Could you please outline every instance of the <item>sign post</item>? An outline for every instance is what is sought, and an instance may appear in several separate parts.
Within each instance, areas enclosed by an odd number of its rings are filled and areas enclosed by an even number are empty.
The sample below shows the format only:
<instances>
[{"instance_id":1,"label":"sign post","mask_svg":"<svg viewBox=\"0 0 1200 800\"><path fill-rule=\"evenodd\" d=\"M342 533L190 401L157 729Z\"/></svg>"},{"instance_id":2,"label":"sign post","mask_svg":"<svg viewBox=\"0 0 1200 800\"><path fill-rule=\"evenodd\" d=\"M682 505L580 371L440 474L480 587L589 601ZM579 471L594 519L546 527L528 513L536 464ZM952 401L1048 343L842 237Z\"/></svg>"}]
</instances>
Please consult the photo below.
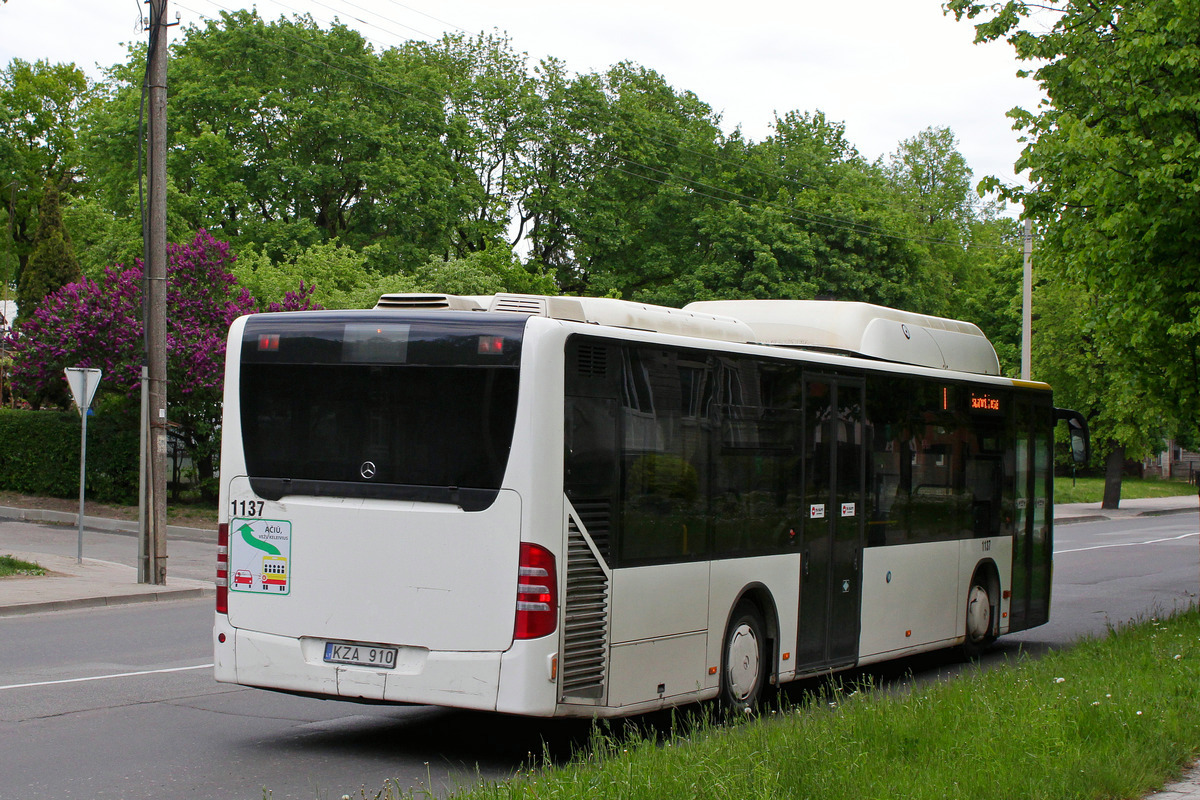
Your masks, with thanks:
<instances>
[{"instance_id":1,"label":"sign post","mask_svg":"<svg viewBox=\"0 0 1200 800\"><path fill-rule=\"evenodd\" d=\"M86 463L87 413L103 373L98 369L74 368L65 368L64 371L74 399L81 415L81 443L78 529L77 562L82 564Z\"/></svg>"}]
</instances>

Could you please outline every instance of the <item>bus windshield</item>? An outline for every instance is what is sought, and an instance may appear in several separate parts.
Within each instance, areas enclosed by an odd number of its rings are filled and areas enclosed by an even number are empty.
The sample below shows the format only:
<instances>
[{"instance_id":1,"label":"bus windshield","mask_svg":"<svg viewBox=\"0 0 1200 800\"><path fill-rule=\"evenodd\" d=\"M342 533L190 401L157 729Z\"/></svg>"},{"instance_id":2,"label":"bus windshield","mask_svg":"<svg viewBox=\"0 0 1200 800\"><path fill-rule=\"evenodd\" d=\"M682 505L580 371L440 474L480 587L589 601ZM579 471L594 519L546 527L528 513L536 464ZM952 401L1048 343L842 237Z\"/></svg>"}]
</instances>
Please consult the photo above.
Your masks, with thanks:
<instances>
[{"instance_id":1,"label":"bus windshield","mask_svg":"<svg viewBox=\"0 0 1200 800\"><path fill-rule=\"evenodd\" d=\"M434 322L421 313L303 312L299 314L264 314L248 319L242 343L240 382L240 414L247 471L255 493L269 500L294 495L391 499L454 504L472 512L490 507L500 487L510 451L517 401L520 348L525 316L438 312Z\"/></svg>"}]
</instances>

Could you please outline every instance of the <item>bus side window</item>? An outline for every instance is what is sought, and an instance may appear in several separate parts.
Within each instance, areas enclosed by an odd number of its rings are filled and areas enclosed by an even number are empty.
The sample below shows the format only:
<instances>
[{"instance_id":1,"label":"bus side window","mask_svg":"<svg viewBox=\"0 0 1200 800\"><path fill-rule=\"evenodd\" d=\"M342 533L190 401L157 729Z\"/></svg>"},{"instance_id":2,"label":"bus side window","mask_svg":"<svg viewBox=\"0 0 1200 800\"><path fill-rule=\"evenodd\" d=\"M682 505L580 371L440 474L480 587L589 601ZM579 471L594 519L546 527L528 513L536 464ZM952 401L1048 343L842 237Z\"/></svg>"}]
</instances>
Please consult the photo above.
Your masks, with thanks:
<instances>
[{"instance_id":1,"label":"bus side window","mask_svg":"<svg viewBox=\"0 0 1200 800\"><path fill-rule=\"evenodd\" d=\"M799 369L789 365L766 363L754 359L721 358L718 367L720 393L716 404L719 439L714 442L712 489L714 557L781 552L799 546L795 532L800 528L802 497L800 444L802 386Z\"/></svg>"},{"instance_id":2,"label":"bus side window","mask_svg":"<svg viewBox=\"0 0 1200 800\"><path fill-rule=\"evenodd\" d=\"M622 399L623 485L619 556L620 562L687 560L705 555L708 549L708 462L710 421L700 413L707 408L711 382L711 369L707 357L676 350L632 346L624 352Z\"/></svg>"}]
</instances>

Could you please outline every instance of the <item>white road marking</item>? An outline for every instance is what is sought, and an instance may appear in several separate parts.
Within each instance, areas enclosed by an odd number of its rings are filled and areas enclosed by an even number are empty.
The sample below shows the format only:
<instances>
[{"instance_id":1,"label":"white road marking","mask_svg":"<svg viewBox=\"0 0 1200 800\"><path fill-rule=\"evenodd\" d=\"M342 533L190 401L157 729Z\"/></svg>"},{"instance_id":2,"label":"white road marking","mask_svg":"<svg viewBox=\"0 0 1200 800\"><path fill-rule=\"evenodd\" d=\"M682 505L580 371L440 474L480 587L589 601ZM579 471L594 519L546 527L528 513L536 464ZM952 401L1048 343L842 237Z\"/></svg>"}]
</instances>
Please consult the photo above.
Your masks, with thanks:
<instances>
[{"instance_id":1,"label":"white road marking","mask_svg":"<svg viewBox=\"0 0 1200 800\"><path fill-rule=\"evenodd\" d=\"M0 691L4 690L86 682L147 675L199 670L212 668L215 664L209 663L194 666L141 671L67 679L0 686Z\"/></svg>"},{"instance_id":2,"label":"white road marking","mask_svg":"<svg viewBox=\"0 0 1200 800\"><path fill-rule=\"evenodd\" d=\"M1097 545L1072 549L1054 550L1055 555L1067 553L1083 552L1085 551L1123 547L1128 547L1160 543L1176 541L1200 535L1200 532L1190 532L1179 536L1162 538L1142 541Z\"/></svg>"}]
</instances>

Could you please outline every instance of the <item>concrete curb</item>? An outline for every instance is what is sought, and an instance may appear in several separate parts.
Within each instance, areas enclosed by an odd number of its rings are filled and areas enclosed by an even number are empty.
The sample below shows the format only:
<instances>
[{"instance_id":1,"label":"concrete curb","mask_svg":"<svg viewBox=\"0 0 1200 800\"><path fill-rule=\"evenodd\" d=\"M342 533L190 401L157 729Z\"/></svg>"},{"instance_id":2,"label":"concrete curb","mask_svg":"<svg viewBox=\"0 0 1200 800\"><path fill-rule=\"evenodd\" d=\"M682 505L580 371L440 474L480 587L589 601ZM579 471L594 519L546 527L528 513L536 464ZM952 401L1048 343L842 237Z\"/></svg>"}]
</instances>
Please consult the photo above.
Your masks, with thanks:
<instances>
[{"instance_id":1,"label":"concrete curb","mask_svg":"<svg viewBox=\"0 0 1200 800\"><path fill-rule=\"evenodd\" d=\"M14 577L0 581L0 618L75 609L119 606L140 603L201 598L216 595L213 581L182 578L173 579L167 586L136 583L137 569L125 564L87 558L80 561L73 557L14 549L9 551L15 558L36 563L48 571L49 575L38 577Z\"/></svg>"},{"instance_id":2,"label":"concrete curb","mask_svg":"<svg viewBox=\"0 0 1200 800\"><path fill-rule=\"evenodd\" d=\"M1166 516L1187 513L1197 514L1197 509L1191 508L1174 508L1172 509L1150 510L1129 514L1108 516L1104 514L1091 514L1080 516L1055 517L1054 521L1056 525L1090 522L1108 521L1116 519L1123 519Z\"/></svg>"},{"instance_id":3,"label":"concrete curb","mask_svg":"<svg viewBox=\"0 0 1200 800\"><path fill-rule=\"evenodd\" d=\"M215 588L185 588L181 589L165 589L161 591L130 595L117 595L22 603L0 607L0 618L14 617L40 613L88 608L119 606L142 603L201 598L215 595Z\"/></svg>"},{"instance_id":4,"label":"concrete curb","mask_svg":"<svg viewBox=\"0 0 1200 800\"><path fill-rule=\"evenodd\" d=\"M1107 521L1111 518L1101 515L1085 515L1085 516L1058 518L1057 516L1054 521L1055 525L1062 525L1078 523Z\"/></svg>"}]
</instances>

